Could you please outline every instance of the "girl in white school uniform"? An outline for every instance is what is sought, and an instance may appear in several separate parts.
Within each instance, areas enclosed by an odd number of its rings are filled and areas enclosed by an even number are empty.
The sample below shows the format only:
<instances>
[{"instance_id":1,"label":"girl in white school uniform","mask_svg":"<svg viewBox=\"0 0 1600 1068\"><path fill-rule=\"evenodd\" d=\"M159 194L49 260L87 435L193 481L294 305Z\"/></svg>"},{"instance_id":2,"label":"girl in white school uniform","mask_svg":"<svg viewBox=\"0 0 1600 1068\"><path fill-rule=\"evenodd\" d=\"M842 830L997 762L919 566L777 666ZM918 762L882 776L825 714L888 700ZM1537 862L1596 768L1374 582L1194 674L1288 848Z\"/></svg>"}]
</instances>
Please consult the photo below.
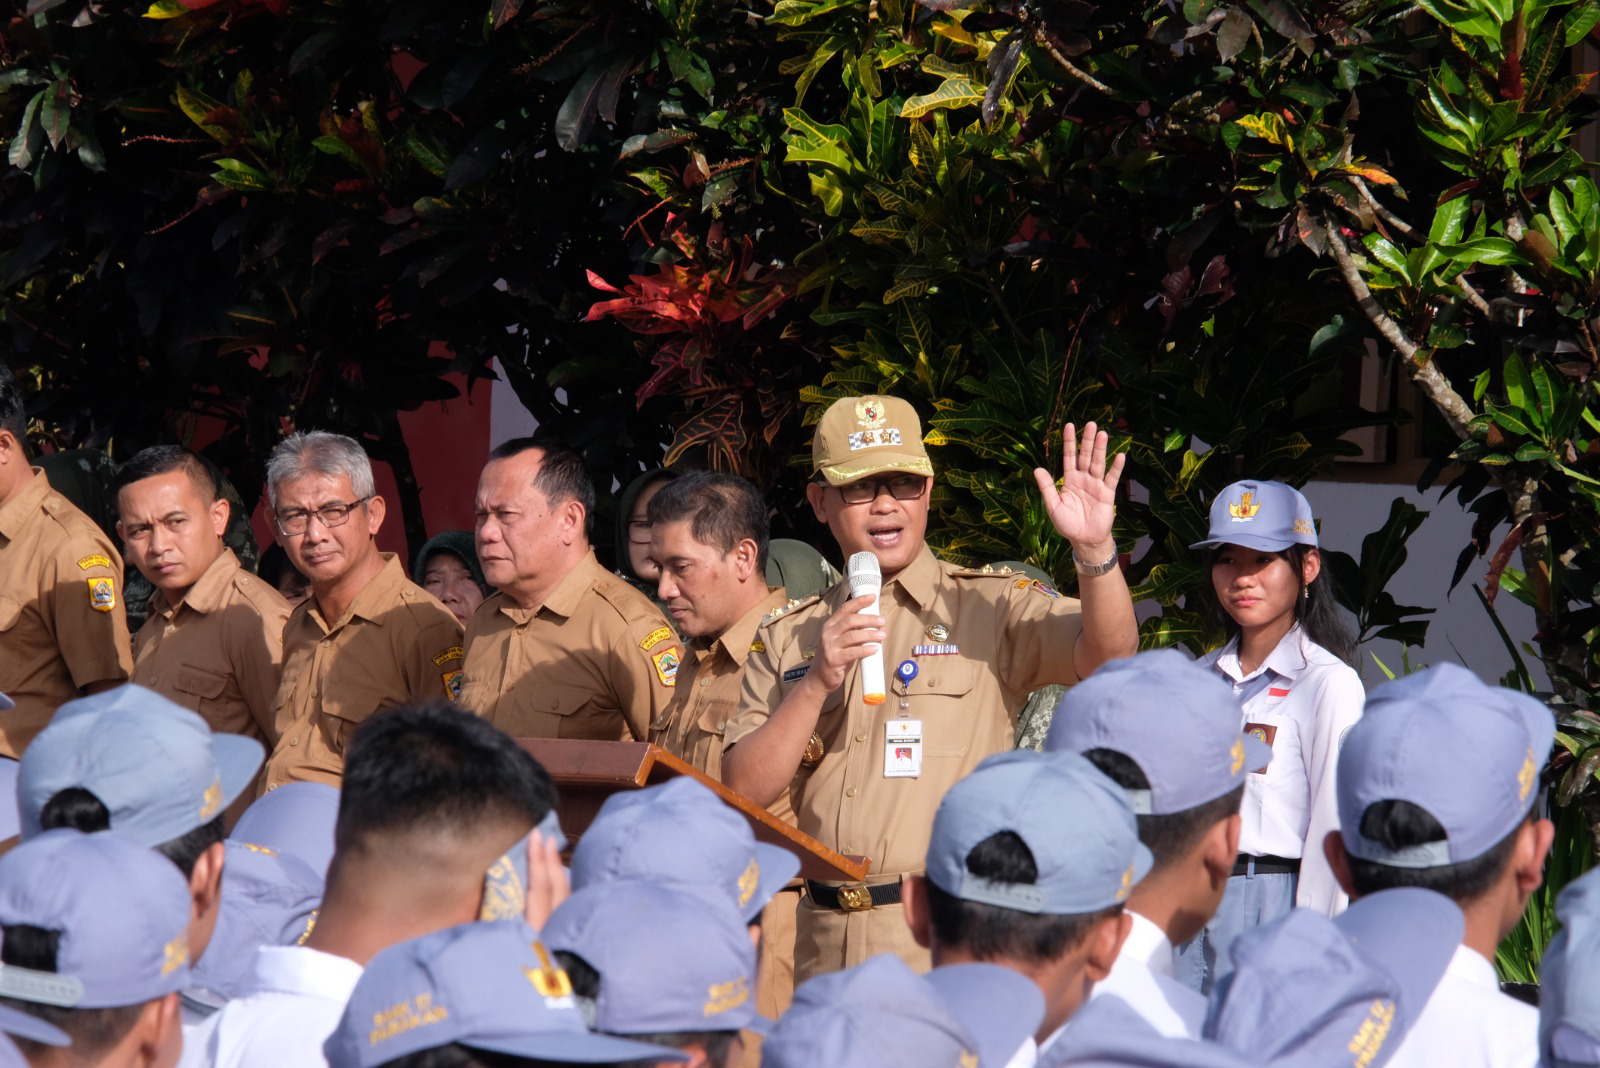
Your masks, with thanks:
<instances>
[{"instance_id":1,"label":"girl in white school uniform","mask_svg":"<svg viewBox=\"0 0 1600 1068\"><path fill-rule=\"evenodd\" d=\"M1198 937L1177 950L1176 977L1204 993L1233 968L1227 948L1237 933L1276 918L1299 906L1334 916L1348 904L1323 856L1322 843L1328 832L1338 828L1335 771L1341 739L1360 716L1366 695L1352 664L1355 644L1332 596L1331 582L1322 569L1313 516L1307 499L1288 484L1242 480L1228 487L1212 505L1208 538L1191 548L1208 550L1212 587L1230 640L1201 660L1231 685L1241 704L1244 729L1272 748L1270 764L1246 777L1239 856L1218 913Z\"/></svg>"}]
</instances>

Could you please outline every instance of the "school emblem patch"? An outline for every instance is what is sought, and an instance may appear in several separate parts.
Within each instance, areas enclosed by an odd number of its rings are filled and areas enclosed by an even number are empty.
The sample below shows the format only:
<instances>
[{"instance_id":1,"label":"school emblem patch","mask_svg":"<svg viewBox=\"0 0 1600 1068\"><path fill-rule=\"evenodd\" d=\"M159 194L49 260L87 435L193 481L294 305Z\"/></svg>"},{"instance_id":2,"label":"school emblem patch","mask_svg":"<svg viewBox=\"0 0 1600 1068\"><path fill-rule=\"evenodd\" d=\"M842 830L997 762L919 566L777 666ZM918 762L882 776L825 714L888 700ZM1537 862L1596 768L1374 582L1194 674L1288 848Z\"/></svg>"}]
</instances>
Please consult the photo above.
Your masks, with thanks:
<instances>
[{"instance_id":1,"label":"school emblem patch","mask_svg":"<svg viewBox=\"0 0 1600 1068\"><path fill-rule=\"evenodd\" d=\"M1236 504L1229 503L1228 509L1232 522L1246 522L1252 520L1259 511L1261 507L1259 503L1255 503L1253 493L1246 492L1241 495L1240 501Z\"/></svg>"},{"instance_id":2,"label":"school emblem patch","mask_svg":"<svg viewBox=\"0 0 1600 1068\"><path fill-rule=\"evenodd\" d=\"M463 675L463 671L459 669L454 671L442 673L441 678L447 691L453 699L459 699L461 694Z\"/></svg>"},{"instance_id":3,"label":"school emblem patch","mask_svg":"<svg viewBox=\"0 0 1600 1068\"><path fill-rule=\"evenodd\" d=\"M97 611L110 613L116 606L116 599L114 579L107 577L86 579L91 606Z\"/></svg>"},{"instance_id":4,"label":"school emblem patch","mask_svg":"<svg viewBox=\"0 0 1600 1068\"><path fill-rule=\"evenodd\" d=\"M651 659L661 683L666 686L674 686L680 662L678 649L676 645L653 655Z\"/></svg>"}]
</instances>

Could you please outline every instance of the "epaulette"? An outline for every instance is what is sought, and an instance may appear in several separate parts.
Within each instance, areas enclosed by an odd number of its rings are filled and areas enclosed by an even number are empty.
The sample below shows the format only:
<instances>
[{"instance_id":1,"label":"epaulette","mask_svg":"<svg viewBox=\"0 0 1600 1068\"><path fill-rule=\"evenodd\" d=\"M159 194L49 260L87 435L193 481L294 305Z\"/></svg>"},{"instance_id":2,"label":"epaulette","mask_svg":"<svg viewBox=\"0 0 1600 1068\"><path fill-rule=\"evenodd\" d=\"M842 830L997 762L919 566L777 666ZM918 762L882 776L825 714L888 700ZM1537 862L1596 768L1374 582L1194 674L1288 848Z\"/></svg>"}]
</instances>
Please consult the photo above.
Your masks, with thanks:
<instances>
[{"instance_id":1,"label":"epaulette","mask_svg":"<svg viewBox=\"0 0 1600 1068\"><path fill-rule=\"evenodd\" d=\"M765 626L794 611L814 603L821 599L821 594L813 594L804 598L790 599L787 603L768 614L762 620L759 626Z\"/></svg>"},{"instance_id":2,"label":"epaulette","mask_svg":"<svg viewBox=\"0 0 1600 1068\"><path fill-rule=\"evenodd\" d=\"M991 564L985 564L979 567L954 568L950 573L957 576L966 577L1000 577L1009 576L1017 572L1007 564L997 567Z\"/></svg>"}]
</instances>

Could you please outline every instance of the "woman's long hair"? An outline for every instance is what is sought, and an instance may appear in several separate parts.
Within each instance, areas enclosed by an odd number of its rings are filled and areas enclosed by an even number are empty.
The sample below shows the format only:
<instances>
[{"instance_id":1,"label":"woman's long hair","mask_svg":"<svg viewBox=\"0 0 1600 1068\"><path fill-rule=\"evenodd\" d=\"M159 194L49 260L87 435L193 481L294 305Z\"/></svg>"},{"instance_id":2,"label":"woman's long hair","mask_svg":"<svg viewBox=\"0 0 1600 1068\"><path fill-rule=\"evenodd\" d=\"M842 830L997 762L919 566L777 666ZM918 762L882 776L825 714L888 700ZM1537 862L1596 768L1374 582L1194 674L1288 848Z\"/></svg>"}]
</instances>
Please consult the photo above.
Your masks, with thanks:
<instances>
[{"instance_id":1,"label":"woman's long hair","mask_svg":"<svg viewBox=\"0 0 1600 1068\"><path fill-rule=\"evenodd\" d=\"M1326 565L1320 568L1316 577L1309 584L1303 581L1305 559L1313 547L1295 544L1275 554L1289 564L1296 579L1298 593L1293 608L1294 619L1308 638L1347 664L1355 666L1356 643L1340 612ZM1213 584L1210 604L1213 622L1219 623L1230 640L1240 633L1241 627L1226 610L1216 596ZM1223 547L1219 546L1211 550L1208 557L1208 577Z\"/></svg>"}]
</instances>

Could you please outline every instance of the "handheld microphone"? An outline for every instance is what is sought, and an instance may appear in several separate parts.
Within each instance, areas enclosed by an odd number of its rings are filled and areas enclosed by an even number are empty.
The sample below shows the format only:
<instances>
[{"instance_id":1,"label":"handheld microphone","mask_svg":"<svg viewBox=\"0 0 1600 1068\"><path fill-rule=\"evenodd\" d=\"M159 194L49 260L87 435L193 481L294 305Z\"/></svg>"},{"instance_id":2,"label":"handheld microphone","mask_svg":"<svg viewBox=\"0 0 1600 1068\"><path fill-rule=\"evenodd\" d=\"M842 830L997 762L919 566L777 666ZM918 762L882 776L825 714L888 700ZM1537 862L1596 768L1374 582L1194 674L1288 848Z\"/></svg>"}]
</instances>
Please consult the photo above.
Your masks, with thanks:
<instances>
[{"instance_id":1,"label":"handheld microphone","mask_svg":"<svg viewBox=\"0 0 1600 1068\"><path fill-rule=\"evenodd\" d=\"M875 600L862 610L862 614L878 614L882 579L880 566L874 554L864 551L853 554L847 562L846 574L851 598L871 594ZM880 647L861 661L862 699L867 705L882 704L886 699L883 655Z\"/></svg>"}]
</instances>

